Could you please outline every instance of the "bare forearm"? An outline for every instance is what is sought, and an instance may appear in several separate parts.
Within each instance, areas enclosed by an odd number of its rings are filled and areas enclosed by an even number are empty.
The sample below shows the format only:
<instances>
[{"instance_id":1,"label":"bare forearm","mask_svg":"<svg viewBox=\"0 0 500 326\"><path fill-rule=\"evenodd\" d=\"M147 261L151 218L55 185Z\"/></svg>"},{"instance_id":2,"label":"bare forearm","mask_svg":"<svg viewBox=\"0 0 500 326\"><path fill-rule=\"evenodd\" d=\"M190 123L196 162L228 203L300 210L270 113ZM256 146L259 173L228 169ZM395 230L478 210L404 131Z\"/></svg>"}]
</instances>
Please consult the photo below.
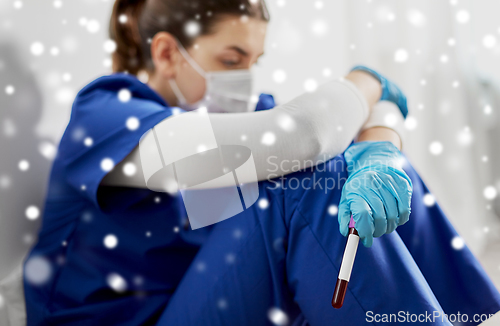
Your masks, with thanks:
<instances>
[{"instance_id":1,"label":"bare forearm","mask_svg":"<svg viewBox=\"0 0 500 326\"><path fill-rule=\"evenodd\" d=\"M384 127L375 127L363 131L358 137L357 140L358 142L365 141L389 141L393 143L401 151L402 143L400 137L394 130Z\"/></svg>"}]
</instances>

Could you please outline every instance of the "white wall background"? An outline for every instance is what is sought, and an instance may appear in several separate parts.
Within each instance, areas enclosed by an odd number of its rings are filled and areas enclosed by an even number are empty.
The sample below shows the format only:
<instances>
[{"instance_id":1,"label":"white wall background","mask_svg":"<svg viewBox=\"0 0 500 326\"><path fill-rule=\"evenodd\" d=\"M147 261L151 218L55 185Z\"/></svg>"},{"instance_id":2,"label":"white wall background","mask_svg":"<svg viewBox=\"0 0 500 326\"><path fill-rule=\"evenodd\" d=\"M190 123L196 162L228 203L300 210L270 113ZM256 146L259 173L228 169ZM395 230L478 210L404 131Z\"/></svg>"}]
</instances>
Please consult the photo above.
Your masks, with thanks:
<instances>
[{"instance_id":1,"label":"white wall background","mask_svg":"<svg viewBox=\"0 0 500 326\"><path fill-rule=\"evenodd\" d=\"M490 80L500 77L500 24L498 17L500 2L496 0L326 0L320 1L268 0L271 16L265 57L257 68L256 89L274 94L279 102L284 102L303 92L306 83L322 83L331 78L346 74L350 67L359 63L371 66L398 83L407 94L410 106L409 131L405 152L428 185L439 203L473 250L479 254L488 245L500 240L499 219L494 213L498 199L485 198L484 189L489 186L486 195L493 195L500 190L500 137L498 122L500 90ZM94 78L109 72L110 60L104 46L107 35L107 25L113 0L0 0L0 43L10 42L17 50L18 58L34 75L43 95L42 117L36 128L37 135L57 142L63 132L70 115L71 103L77 91ZM6 85L0 85L2 92L9 82L2 79ZM283 81L275 76L287 76Z\"/></svg>"}]
</instances>

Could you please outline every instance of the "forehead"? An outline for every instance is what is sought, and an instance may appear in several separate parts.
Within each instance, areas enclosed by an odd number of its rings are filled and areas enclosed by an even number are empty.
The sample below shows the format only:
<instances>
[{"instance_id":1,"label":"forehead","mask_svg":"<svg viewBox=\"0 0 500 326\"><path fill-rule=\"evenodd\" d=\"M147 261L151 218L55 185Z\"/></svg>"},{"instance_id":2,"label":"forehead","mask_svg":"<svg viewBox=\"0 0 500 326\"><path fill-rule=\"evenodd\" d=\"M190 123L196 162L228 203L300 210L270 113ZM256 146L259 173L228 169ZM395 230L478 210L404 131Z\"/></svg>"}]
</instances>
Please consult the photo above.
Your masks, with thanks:
<instances>
[{"instance_id":1,"label":"forehead","mask_svg":"<svg viewBox=\"0 0 500 326\"><path fill-rule=\"evenodd\" d=\"M265 39L267 28L267 22L260 19L252 18L244 16L222 16L213 27L211 34L202 36L199 37L196 42L201 46L213 48L215 50L221 50L231 46L237 46L250 53L259 54L263 52Z\"/></svg>"}]
</instances>

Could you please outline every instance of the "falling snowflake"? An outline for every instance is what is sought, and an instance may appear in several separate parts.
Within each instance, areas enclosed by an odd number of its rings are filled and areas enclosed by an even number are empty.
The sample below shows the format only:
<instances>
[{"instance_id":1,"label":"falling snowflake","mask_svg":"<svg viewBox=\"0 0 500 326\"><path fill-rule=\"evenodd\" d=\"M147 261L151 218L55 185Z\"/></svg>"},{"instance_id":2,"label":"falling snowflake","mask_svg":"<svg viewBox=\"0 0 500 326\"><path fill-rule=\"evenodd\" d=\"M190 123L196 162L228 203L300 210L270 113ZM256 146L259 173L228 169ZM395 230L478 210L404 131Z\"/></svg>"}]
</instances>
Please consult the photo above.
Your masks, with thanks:
<instances>
[{"instance_id":1,"label":"falling snowflake","mask_svg":"<svg viewBox=\"0 0 500 326\"><path fill-rule=\"evenodd\" d=\"M422 27L425 26L426 20L426 18L424 14L420 11L416 9L410 9L408 12L407 17L408 21L414 26L418 27Z\"/></svg>"},{"instance_id":2,"label":"falling snowflake","mask_svg":"<svg viewBox=\"0 0 500 326\"><path fill-rule=\"evenodd\" d=\"M314 22L313 22L311 26L311 31L314 35L321 36L325 35L328 31L328 24L326 21L322 20L318 20Z\"/></svg>"},{"instance_id":3,"label":"falling snowflake","mask_svg":"<svg viewBox=\"0 0 500 326\"><path fill-rule=\"evenodd\" d=\"M443 150L443 146L440 142L436 141L435 141L430 144L429 149L431 153L431 154L435 155L439 155L441 154Z\"/></svg>"},{"instance_id":4,"label":"falling snowflake","mask_svg":"<svg viewBox=\"0 0 500 326\"><path fill-rule=\"evenodd\" d=\"M3 176L0 176L0 187L4 189L10 187L11 183L11 181L9 177L5 175L1 175Z\"/></svg>"},{"instance_id":5,"label":"falling snowflake","mask_svg":"<svg viewBox=\"0 0 500 326\"><path fill-rule=\"evenodd\" d=\"M338 213L338 206L334 205L330 205L328 208L328 213L333 216L337 215Z\"/></svg>"},{"instance_id":6,"label":"falling snowflake","mask_svg":"<svg viewBox=\"0 0 500 326\"><path fill-rule=\"evenodd\" d=\"M101 162L100 166L103 171L107 172L111 171L114 167L114 163L112 159L108 158L104 158Z\"/></svg>"},{"instance_id":7,"label":"falling snowflake","mask_svg":"<svg viewBox=\"0 0 500 326\"><path fill-rule=\"evenodd\" d=\"M456 19L459 23L463 24L467 23L470 19L470 13L466 10L461 10L456 13Z\"/></svg>"},{"instance_id":8,"label":"falling snowflake","mask_svg":"<svg viewBox=\"0 0 500 326\"><path fill-rule=\"evenodd\" d=\"M91 21L90 19L86 25L87 29L87 31L90 33L97 33L100 29L100 24L97 20L93 19Z\"/></svg>"},{"instance_id":9,"label":"falling snowflake","mask_svg":"<svg viewBox=\"0 0 500 326\"><path fill-rule=\"evenodd\" d=\"M247 15L243 15L240 17L240 21L243 23L247 23L249 20L249 19Z\"/></svg>"},{"instance_id":10,"label":"falling snowflake","mask_svg":"<svg viewBox=\"0 0 500 326\"><path fill-rule=\"evenodd\" d=\"M485 188L483 192L484 197L489 200L492 200L497 197L497 189L493 186L489 186Z\"/></svg>"},{"instance_id":11,"label":"falling snowflake","mask_svg":"<svg viewBox=\"0 0 500 326\"><path fill-rule=\"evenodd\" d=\"M318 8L318 10L323 8L324 7L324 3L321 1L315 1L314 5L317 10Z\"/></svg>"},{"instance_id":12,"label":"falling snowflake","mask_svg":"<svg viewBox=\"0 0 500 326\"><path fill-rule=\"evenodd\" d=\"M149 80L149 75L147 71L141 70L143 71L141 71L137 74L137 78L143 83L146 84Z\"/></svg>"},{"instance_id":13,"label":"falling snowflake","mask_svg":"<svg viewBox=\"0 0 500 326\"><path fill-rule=\"evenodd\" d=\"M115 41L108 39L110 40L106 40L103 45L103 48L106 53L112 53L116 50L117 46Z\"/></svg>"},{"instance_id":14,"label":"falling snowflake","mask_svg":"<svg viewBox=\"0 0 500 326\"><path fill-rule=\"evenodd\" d=\"M458 133L457 138L458 143L463 146L467 146L471 144L473 140L473 136L471 132L470 133L470 128L467 127Z\"/></svg>"},{"instance_id":15,"label":"falling snowflake","mask_svg":"<svg viewBox=\"0 0 500 326\"><path fill-rule=\"evenodd\" d=\"M8 95L13 95L15 91L15 90L14 86L10 85L7 85L5 89L5 93Z\"/></svg>"},{"instance_id":16,"label":"falling snowflake","mask_svg":"<svg viewBox=\"0 0 500 326\"><path fill-rule=\"evenodd\" d=\"M288 132L290 132L294 130L296 126L296 124L292 117L286 114L281 114L277 119L278 125L284 130Z\"/></svg>"},{"instance_id":17,"label":"falling snowflake","mask_svg":"<svg viewBox=\"0 0 500 326\"><path fill-rule=\"evenodd\" d=\"M127 23L128 19L127 15L125 14L121 14L118 19L121 24L123 24Z\"/></svg>"},{"instance_id":18,"label":"falling snowflake","mask_svg":"<svg viewBox=\"0 0 500 326\"><path fill-rule=\"evenodd\" d=\"M460 250L464 248L465 244L464 240L459 236L455 236L452 240L451 242L451 246L456 250Z\"/></svg>"},{"instance_id":19,"label":"falling snowflake","mask_svg":"<svg viewBox=\"0 0 500 326\"><path fill-rule=\"evenodd\" d=\"M24 267L24 275L26 280L30 283L36 285L41 285L46 283L50 279L52 272L52 268L49 260L44 257L40 256L36 256L28 259Z\"/></svg>"},{"instance_id":20,"label":"falling snowflake","mask_svg":"<svg viewBox=\"0 0 500 326\"><path fill-rule=\"evenodd\" d=\"M112 65L112 60L109 58L107 58L103 60L103 66L106 68L110 68Z\"/></svg>"},{"instance_id":21,"label":"falling snowflake","mask_svg":"<svg viewBox=\"0 0 500 326\"><path fill-rule=\"evenodd\" d=\"M84 26L88 23L88 19L86 17L82 17L78 19L80 20L78 21L80 26Z\"/></svg>"},{"instance_id":22,"label":"falling snowflake","mask_svg":"<svg viewBox=\"0 0 500 326\"><path fill-rule=\"evenodd\" d=\"M387 126L391 127L396 125L398 121L397 116L395 114L389 113L384 116L384 121Z\"/></svg>"},{"instance_id":23,"label":"falling snowflake","mask_svg":"<svg viewBox=\"0 0 500 326\"><path fill-rule=\"evenodd\" d=\"M72 77L70 73L64 73L62 76L63 81L67 82L71 81Z\"/></svg>"},{"instance_id":24,"label":"falling snowflake","mask_svg":"<svg viewBox=\"0 0 500 326\"><path fill-rule=\"evenodd\" d=\"M88 147L92 146L93 144L93 139L90 137L86 137L84 140L84 145Z\"/></svg>"},{"instance_id":25,"label":"falling snowflake","mask_svg":"<svg viewBox=\"0 0 500 326\"><path fill-rule=\"evenodd\" d=\"M129 130L133 131L138 129L140 125L140 123L139 118L131 116L133 117L129 117L126 121L126 126Z\"/></svg>"},{"instance_id":26,"label":"falling snowflake","mask_svg":"<svg viewBox=\"0 0 500 326\"><path fill-rule=\"evenodd\" d=\"M35 42L31 45L30 49L32 54L36 56L39 56L43 54L45 49L43 44L40 42Z\"/></svg>"},{"instance_id":27,"label":"falling snowflake","mask_svg":"<svg viewBox=\"0 0 500 326\"><path fill-rule=\"evenodd\" d=\"M55 157L57 153L57 147L53 144L52 143L47 141L44 141L39 144L38 149L41 155L45 157L45 158L49 160L53 160Z\"/></svg>"},{"instance_id":28,"label":"falling snowflake","mask_svg":"<svg viewBox=\"0 0 500 326\"><path fill-rule=\"evenodd\" d=\"M423 199L424 205L430 207L435 205L435 199L433 195L429 193L428 193L424 195Z\"/></svg>"},{"instance_id":29,"label":"falling snowflake","mask_svg":"<svg viewBox=\"0 0 500 326\"><path fill-rule=\"evenodd\" d=\"M56 101L62 104L70 104L74 99L75 95L75 91L70 87L63 87L59 89L58 89L55 95L55 97Z\"/></svg>"},{"instance_id":30,"label":"falling snowflake","mask_svg":"<svg viewBox=\"0 0 500 326\"><path fill-rule=\"evenodd\" d=\"M198 36L201 31L201 24L196 21L192 21L193 20L186 22L186 23L184 27L184 31L186 34L188 36L193 38Z\"/></svg>"},{"instance_id":31,"label":"falling snowflake","mask_svg":"<svg viewBox=\"0 0 500 326\"><path fill-rule=\"evenodd\" d=\"M132 96L131 92L127 89L121 89L118 93L118 98L120 102L124 103L129 102Z\"/></svg>"},{"instance_id":32,"label":"falling snowflake","mask_svg":"<svg viewBox=\"0 0 500 326\"><path fill-rule=\"evenodd\" d=\"M51 55L54 56L58 56L60 52L59 48L55 47L52 47L50 50Z\"/></svg>"},{"instance_id":33,"label":"falling snowflake","mask_svg":"<svg viewBox=\"0 0 500 326\"><path fill-rule=\"evenodd\" d=\"M275 70L273 73L273 80L277 83L279 84L284 82L286 80L287 76L285 71L280 69L279 70Z\"/></svg>"},{"instance_id":34,"label":"falling snowflake","mask_svg":"<svg viewBox=\"0 0 500 326\"><path fill-rule=\"evenodd\" d=\"M267 132L263 134L261 141L261 143L265 145L270 146L274 144L276 140L276 136L271 132Z\"/></svg>"},{"instance_id":35,"label":"falling snowflake","mask_svg":"<svg viewBox=\"0 0 500 326\"><path fill-rule=\"evenodd\" d=\"M137 171L136 165L130 161L123 166L123 172L125 175L130 177L131 176L135 175Z\"/></svg>"},{"instance_id":36,"label":"falling snowflake","mask_svg":"<svg viewBox=\"0 0 500 326\"><path fill-rule=\"evenodd\" d=\"M405 49L397 49L394 55L394 60L397 62L402 63L407 61L409 57L409 54L407 50Z\"/></svg>"},{"instance_id":37,"label":"falling snowflake","mask_svg":"<svg viewBox=\"0 0 500 326\"><path fill-rule=\"evenodd\" d=\"M35 220L40 216L40 212L38 208L38 207L32 205L27 208L25 212L26 217L30 220Z\"/></svg>"},{"instance_id":38,"label":"falling snowflake","mask_svg":"<svg viewBox=\"0 0 500 326\"><path fill-rule=\"evenodd\" d=\"M318 83L314 79L310 78L308 79L306 79L304 83L304 88L306 92L312 92L316 91L317 87L318 87Z\"/></svg>"},{"instance_id":39,"label":"falling snowflake","mask_svg":"<svg viewBox=\"0 0 500 326\"><path fill-rule=\"evenodd\" d=\"M218 308L222 310L226 309L228 305L227 300L223 299L219 299L217 302L217 304Z\"/></svg>"},{"instance_id":40,"label":"falling snowflake","mask_svg":"<svg viewBox=\"0 0 500 326\"><path fill-rule=\"evenodd\" d=\"M231 264L235 262L236 258L236 256L234 254L230 253L226 255L225 258L226 263Z\"/></svg>"},{"instance_id":41,"label":"falling snowflake","mask_svg":"<svg viewBox=\"0 0 500 326\"><path fill-rule=\"evenodd\" d=\"M22 171L27 171L29 169L30 165L30 163L26 160L21 160L18 164L18 168Z\"/></svg>"},{"instance_id":42,"label":"falling snowflake","mask_svg":"<svg viewBox=\"0 0 500 326\"><path fill-rule=\"evenodd\" d=\"M197 153L202 153L206 151L208 150L206 149L208 149L206 145L202 144L201 144L197 146Z\"/></svg>"},{"instance_id":43,"label":"falling snowflake","mask_svg":"<svg viewBox=\"0 0 500 326\"><path fill-rule=\"evenodd\" d=\"M280 309L276 307L272 307L268 312L268 317L271 322L275 325L280 326L289 324L288 323L289 319L285 312L284 312Z\"/></svg>"},{"instance_id":44,"label":"falling snowflake","mask_svg":"<svg viewBox=\"0 0 500 326\"><path fill-rule=\"evenodd\" d=\"M258 203L259 208L263 209L267 209L269 205L269 201L267 199L263 198L259 200Z\"/></svg>"},{"instance_id":45,"label":"falling snowflake","mask_svg":"<svg viewBox=\"0 0 500 326\"><path fill-rule=\"evenodd\" d=\"M196 265L196 270L199 272L204 272L206 269L206 264L203 262L198 262Z\"/></svg>"},{"instance_id":46,"label":"falling snowflake","mask_svg":"<svg viewBox=\"0 0 500 326\"><path fill-rule=\"evenodd\" d=\"M416 118L412 116L408 116L404 122L406 129L410 130L414 130L418 126L418 122Z\"/></svg>"},{"instance_id":47,"label":"falling snowflake","mask_svg":"<svg viewBox=\"0 0 500 326\"><path fill-rule=\"evenodd\" d=\"M497 40L495 36L491 34L490 34L483 36L483 43L484 47L489 48L493 48L497 44Z\"/></svg>"},{"instance_id":48,"label":"falling snowflake","mask_svg":"<svg viewBox=\"0 0 500 326\"><path fill-rule=\"evenodd\" d=\"M125 292L127 289L128 285L125 279L120 275L116 273L112 273L108 275L107 279L107 283L110 288L119 293Z\"/></svg>"},{"instance_id":49,"label":"falling snowflake","mask_svg":"<svg viewBox=\"0 0 500 326\"><path fill-rule=\"evenodd\" d=\"M233 234L234 238L238 239L242 237L243 234L241 230L239 229L235 229L233 232Z\"/></svg>"},{"instance_id":50,"label":"falling snowflake","mask_svg":"<svg viewBox=\"0 0 500 326\"><path fill-rule=\"evenodd\" d=\"M109 249L113 249L117 246L118 242L118 238L114 235L113 234L109 234L105 236L103 242L105 247Z\"/></svg>"}]
</instances>

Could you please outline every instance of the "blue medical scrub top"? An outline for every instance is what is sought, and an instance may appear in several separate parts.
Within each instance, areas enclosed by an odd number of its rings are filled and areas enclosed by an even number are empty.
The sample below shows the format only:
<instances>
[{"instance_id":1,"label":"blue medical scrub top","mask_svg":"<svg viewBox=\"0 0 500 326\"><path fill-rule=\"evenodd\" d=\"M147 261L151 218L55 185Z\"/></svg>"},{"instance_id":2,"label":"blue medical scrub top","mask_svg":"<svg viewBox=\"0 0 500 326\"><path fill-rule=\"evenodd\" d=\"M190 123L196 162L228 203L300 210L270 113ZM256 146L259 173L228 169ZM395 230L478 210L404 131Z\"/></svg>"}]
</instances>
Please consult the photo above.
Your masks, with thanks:
<instances>
[{"instance_id":1,"label":"blue medical scrub top","mask_svg":"<svg viewBox=\"0 0 500 326\"><path fill-rule=\"evenodd\" d=\"M144 189L98 186L107 172L101 167L103 160L110 160L116 164L123 160L138 144L142 135L162 120L183 110L170 107L160 96L134 76L123 74L114 74L99 78L89 84L79 92L73 105L70 121L61 140L51 173L39 239L25 263L25 290L29 325L61 324L78 319L86 326L91 319L105 325L107 315L116 323L118 314L129 325L138 325L155 319L167 302L211 229L207 227L195 232L184 234L176 229L186 227L187 215L180 198ZM256 110L271 109L275 104L271 95L262 94ZM129 118L137 118L140 126L133 131L126 127ZM129 101L120 101L118 94L122 90L129 90L132 96ZM108 235L110 240L117 239L117 246L109 249L103 242ZM109 285L113 285L121 291L114 291ZM137 297L131 296L129 290L137 293Z\"/></svg>"},{"instance_id":2,"label":"blue medical scrub top","mask_svg":"<svg viewBox=\"0 0 500 326\"><path fill-rule=\"evenodd\" d=\"M137 145L145 132L180 108L170 108L158 94L132 76L117 74L97 79L81 90L75 101L69 124L61 141L52 171L39 239L26 261L24 286L29 325L162 325L256 325L269 324L267 313L270 304L278 307L287 306L290 314L303 314L313 325L364 324L364 309L384 313L408 310L421 312L441 308L447 313L488 314L500 310L500 295L468 248L454 249L451 241L458 235L437 204L429 208L422 200L429 190L409 163L405 168L414 185L411 221L390 234L377 239L372 248L359 247L344 307L336 311L330 304L345 241L338 231L337 219L327 214L328 206L340 202L341 186L325 193L322 188L306 188L291 185L292 180L312 180L313 175L345 182L347 175L342 155L313 169L306 169L287 176L288 185L269 191L269 181L259 183L261 198L269 198L269 208L261 209L256 204L237 216L212 226L184 232L187 218L181 197L140 189L98 186L106 173L101 167L103 160L122 161ZM229 271L228 282L214 282L213 276L222 275L228 265L224 263L227 248L237 248L240 237L226 236L237 227L244 245L236 258L248 264L237 264ZM227 296L231 309L221 310L205 304L205 299L213 297L212 304L216 303L220 295ZM275 106L271 95L261 95L256 110L265 110ZM249 288L266 294L255 300L253 294L241 295L241 290ZM211 266L202 274L196 273L197 259ZM131 99L121 103L118 94L125 89L131 92ZM126 127L129 118L135 118L140 122L137 129L131 130ZM117 245L105 245L105 239L116 239ZM289 232L290 241L275 241ZM299 311L289 299L301 303ZM251 317L263 322L253 323ZM280 249L287 242L287 250ZM465 326L479 323L470 321ZM383 321L374 325L387 325Z\"/></svg>"}]
</instances>

